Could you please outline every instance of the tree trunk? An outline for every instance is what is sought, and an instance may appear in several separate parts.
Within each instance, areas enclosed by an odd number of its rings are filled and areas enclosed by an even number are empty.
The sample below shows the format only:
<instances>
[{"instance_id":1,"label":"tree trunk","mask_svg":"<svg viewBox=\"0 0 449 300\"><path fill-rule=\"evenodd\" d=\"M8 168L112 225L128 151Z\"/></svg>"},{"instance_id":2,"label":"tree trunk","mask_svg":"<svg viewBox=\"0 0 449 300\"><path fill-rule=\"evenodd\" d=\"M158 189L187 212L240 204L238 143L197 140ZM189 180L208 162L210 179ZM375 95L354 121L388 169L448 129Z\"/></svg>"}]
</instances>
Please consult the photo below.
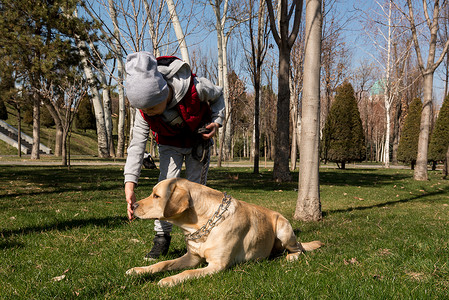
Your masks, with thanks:
<instances>
[{"instance_id":1,"label":"tree trunk","mask_svg":"<svg viewBox=\"0 0 449 300\"><path fill-rule=\"evenodd\" d=\"M446 153L446 158L444 162L444 166L443 171L444 178L447 178L448 177L449 169L448 171L449 167L449 146L448 149Z\"/></svg>"},{"instance_id":2,"label":"tree trunk","mask_svg":"<svg viewBox=\"0 0 449 300\"><path fill-rule=\"evenodd\" d=\"M321 54L321 31L322 25L321 0L307 0L306 5L306 25L305 48L304 73L303 88L301 141L300 152L299 190L294 219L306 221L319 221L322 217L319 187L319 142L320 138L319 134L320 128L320 76Z\"/></svg>"},{"instance_id":3,"label":"tree trunk","mask_svg":"<svg viewBox=\"0 0 449 300\"><path fill-rule=\"evenodd\" d=\"M223 40L224 30L222 24L222 19L220 7L220 2L213 4L211 1L210 3L215 14L216 20L215 26L217 34L217 40L218 62L218 85L224 88L223 75L223 47L224 47L223 43L224 39ZM223 157L223 143L225 139L226 130L224 125L219 131L219 142L220 140L218 159L217 166L221 168L221 164ZM229 111L229 107L226 106L225 111L225 115L227 118ZM224 20L226 20L226 16L224 13ZM225 4L227 7L227 0ZM225 97L225 104L227 100Z\"/></svg>"},{"instance_id":4,"label":"tree trunk","mask_svg":"<svg viewBox=\"0 0 449 300\"><path fill-rule=\"evenodd\" d=\"M386 124L386 128L385 141L383 149L383 159L385 168L389 168L390 166L389 148L390 144L391 121L390 114L391 108L391 104L390 99L385 99L385 106ZM385 97L390 97L386 95Z\"/></svg>"},{"instance_id":5,"label":"tree trunk","mask_svg":"<svg viewBox=\"0 0 449 300\"><path fill-rule=\"evenodd\" d=\"M112 127L109 129L108 123L107 125L106 123L108 135L108 142L111 155L115 155L120 158L124 157L125 131L125 120L126 116L125 101L123 82L125 74L124 69L125 69L122 57L122 52L120 34L117 18L117 15L114 3L112 0L108 0L110 17L112 21L114 29L114 41L112 44L114 51L115 58L117 62L118 91L119 95L119 117L117 127L117 132L118 136L117 147L115 154L114 152L112 134ZM107 107L107 103L104 103L105 109L105 114L109 110ZM150 33L152 28L152 24L149 24L150 28ZM107 121L109 116L106 115L105 118ZM106 85L106 82L103 83ZM148 3L144 2L148 5Z\"/></svg>"},{"instance_id":6,"label":"tree trunk","mask_svg":"<svg viewBox=\"0 0 449 300\"><path fill-rule=\"evenodd\" d=\"M63 132L61 119L53 104L45 99L44 98L44 102L46 106L46 107L53 119L55 123L56 131L55 138L55 142L54 155L58 157L62 155Z\"/></svg>"},{"instance_id":7,"label":"tree trunk","mask_svg":"<svg viewBox=\"0 0 449 300\"><path fill-rule=\"evenodd\" d=\"M260 104L260 81L259 83L260 77L258 76L256 77L255 78L255 82L254 86L255 90L255 99L254 118L253 141L253 152L252 156L253 160L253 173L255 174L259 174L259 170L260 148L260 131L259 126Z\"/></svg>"},{"instance_id":8,"label":"tree trunk","mask_svg":"<svg viewBox=\"0 0 449 300\"><path fill-rule=\"evenodd\" d=\"M296 169L297 157L297 131L298 113L298 109L297 111L298 104L296 99L296 93L292 83L292 80L290 80L290 87L291 91L294 91L291 93L290 102L291 107L290 109L292 128L292 134L291 151L290 155L291 161L291 166L290 168L292 172Z\"/></svg>"},{"instance_id":9,"label":"tree trunk","mask_svg":"<svg viewBox=\"0 0 449 300\"><path fill-rule=\"evenodd\" d=\"M226 108L226 116L227 120L226 126L224 146L225 148L225 157L228 159L232 159L233 153L231 148L233 131L232 124L232 104L229 98L229 82L228 78L227 55L227 50L228 38L224 33L222 36L223 40L222 47L223 45L223 94L225 102Z\"/></svg>"},{"instance_id":10,"label":"tree trunk","mask_svg":"<svg viewBox=\"0 0 449 300\"><path fill-rule=\"evenodd\" d=\"M170 18L172 22L175 33L178 40L179 45L182 57L182 58L186 63L190 65L190 61L186 42L184 33L177 14L175 4L173 0L166 0L166 3L170 14Z\"/></svg>"},{"instance_id":11,"label":"tree trunk","mask_svg":"<svg viewBox=\"0 0 449 300\"><path fill-rule=\"evenodd\" d=\"M57 123L56 126L55 144L55 148L54 155L60 157L58 156L62 156L62 151L63 135L63 131L62 126L59 122L59 126Z\"/></svg>"},{"instance_id":12,"label":"tree trunk","mask_svg":"<svg viewBox=\"0 0 449 300\"><path fill-rule=\"evenodd\" d=\"M433 73L429 73L424 76L424 101L421 116L420 131L419 136L418 147L418 151L416 163L414 173L414 180L424 181L428 179L427 165L428 149L430 128L432 113L432 100L433 78Z\"/></svg>"},{"instance_id":13,"label":"tree trunk","mask_svg":"<svg viewBox=\"0 0 449 300\"><path fill-rule=\"evenodd\" d=\"M33 141L32 146L31 159L39 159L40 157L39 149L40 143L40 100L37 94L34 95L33 104Z\"/></svg>"},{"instance_id":14,"label":"tree trunk","mask_svg":"<svg viewBox=\"0 0 449 300\"><path fill-rule=\"evenodd\" d=\"M126 114L125 95L124 91L123 86L119 86L118 88L119 94L119 116L117 126L117 132L118 136L117 145L116 156L121 158L124 157L125 147L125 135L126 129L125 131ZM124 67L122 63L121 70L122 74L124 74ZM119 67L120 69L120 65L119 63Z\"/></svg>"},{"instance_id":15,"label":"tree trunk","mask_svg":"<svg viewBox=\"0 0 449 300\"><path fill-rule=\"evenodd\" d=\"M62 135L62 166L67 166L68 158L67 160L68 155L67 146L67 130L63 130Z\"/></svg>"},{"instance_id":16,"label":"tree trunk","mask_svg":"<svg viewBox=\"0 0 449 300\"><path fill-rule=\"evenodd\" d=\"M276 123L276 137L274 159L273 178L277 181L283 182L286 181L291 181L291 176L289 168L289 152L290 141L289 143L290 132L289 128L290 122L289 110L290 106L289 68L290 58L290 48L283 43L279 50L279 68L278 91L277 116Z\"/></svg>"},{"instance_id":17,"label":"tree trunk","mask_svg":"<svg viewBox=\"0 0 449 300\"><path fill-rule=\"evenodd\" d=\"M22 138L21 133L21 110L19 106L17 106L17 115L18 133L18 141L17 139L18 147L18 156L21 157L22 157L21 144L22 146L21 141Z\"/></svg>"},{"instance_id":18,"label":"tree trunk","mask_svg":"<svg viewBox=\"0 0 449 300\"><path fill-rule=\"evenodd\" d=\"M392 156L392 161L393 165L398 163L397 155L399 143L399 139L400 119L402 111L402 101L397 101L395 117L394 115L393 137Z\"/></svg>"},{"instance_id":19,"label":"tree trunk","mask_svg":"<svg viewBox=\"0 0 449 300\"><path fill-rule=\"evenodd\" d=\"M86 45L84 41L77 39L77 46L81 56L81 60L88 83L90 89L92 94L92 99L96 120L98 148L98 155L102 158L109 157L109 149L107 141L107 137L103 104L102 106L100 95L96 83L96 79L94 74L90 66L88 61L87 54L84 49L86 49Z\"/></svg>"}]
</instances>

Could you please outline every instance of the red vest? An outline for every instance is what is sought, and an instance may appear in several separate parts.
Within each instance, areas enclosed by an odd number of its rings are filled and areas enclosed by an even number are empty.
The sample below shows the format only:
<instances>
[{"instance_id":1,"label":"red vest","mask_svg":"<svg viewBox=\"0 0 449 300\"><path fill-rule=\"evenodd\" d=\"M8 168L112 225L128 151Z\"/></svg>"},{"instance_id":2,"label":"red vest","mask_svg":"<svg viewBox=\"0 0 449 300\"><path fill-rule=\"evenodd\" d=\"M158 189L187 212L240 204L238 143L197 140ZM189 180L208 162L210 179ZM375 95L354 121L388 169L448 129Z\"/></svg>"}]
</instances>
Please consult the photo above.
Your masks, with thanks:
<instances>
[{"instance_id":1,"label":"red vest","mask_svg":"<svg viewBox=\"0 0 449 300\"><path fill-rule=\"evenodd\" d=\"M158 144L174 146L184 148L188 148L193 146L198 138L198 134L194 132L202 126L211 121L211 113L210 108L207 102L201 102L194 83L195 74L192 73L189 89L182 100L176 104L175 108L183 120L182 124L175 126L170 125L163 121L162 116L153 116L151 117L145 114L140 110L140 113L149 125L155 136ZM157 57L158 64L168 65L176 59L178 58L171 56Z\"/></svg>"}]
</instances>

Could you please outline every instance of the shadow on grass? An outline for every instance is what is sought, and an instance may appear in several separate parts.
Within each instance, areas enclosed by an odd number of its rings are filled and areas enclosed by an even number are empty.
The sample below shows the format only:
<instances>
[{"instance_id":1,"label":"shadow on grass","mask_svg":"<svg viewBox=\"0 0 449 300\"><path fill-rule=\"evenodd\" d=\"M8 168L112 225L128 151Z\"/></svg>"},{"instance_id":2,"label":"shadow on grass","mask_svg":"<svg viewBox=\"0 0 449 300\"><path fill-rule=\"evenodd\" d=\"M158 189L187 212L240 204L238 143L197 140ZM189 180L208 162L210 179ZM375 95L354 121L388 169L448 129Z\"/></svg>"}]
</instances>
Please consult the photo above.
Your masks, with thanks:
<instances>
[{"instance_id":1,"label":"shadow on grass","mask_svg":"<svg viewBox=\"0 0 449 300\"><path fill-rule=\"evenodd\" d=\"M220 169L213 169L209 172L208 179L209 185L216 189L223 191L232 189L247 190L255 189L259 190L270 191L278 189L292 190L298 188L298 171L292 173L292 182L287 182L279 183L273 180L271 171L265 171L258 174L253 174L250 168L245 168L240 171L232 168L222 168ZM343 186L347 185L358 186L371 186L380 187L384 185L389 185L405 179L411 178L411 176L403 171L389 174L384 174L385 170L369 169L348 169L346 170L320 169L320 185L324 185Z\"/></svg>"},{"instance_id":2,"label":"shadow on grass","mask_svg":"<svg viewBox=\"0 0 449 300\"><path fill-rule=\"evenodd\" d=\"M351 208L333 210L325 211L322 212L323 216L324 217L330 214L337 213L345 213L355 211L362 211L377 208L379 208L391 206L401 203L407 203L409 202L422 200L427 197L431 196L435 196L442 195L449 193L449 189L444 189L436 191L430 192L429 192L418 195L404 199L399 199L397 200L380 203L373 205L365 206L349 207Z\"/></svg>"},{"instance_id":3,"label":"shadow on grass","mask_svg":"<svg viewBox=\"0 0 449 300\"><path fill-rule=\"evenodd\" d=\"M73 191L109 191L115 189L123 189L123 169L116 167L99 166L97 167L74 166L70 171L63 167L59 166L47 166L43 167L31 166L2 166L0 173L0 189L7 190L16 189L24 189L23 193L18 191L7 194L0 195L0 199L5 197L12 198L22 196L34 196L56 194ZM142 170L142 176L154 178L156 183L158 175L158 170ZM35 188L28 188L34 184ZM12 186L16 181L18 184Z\"/></svg>"},{"instance_id":4,"label":"shadow on grass","mask_svg":"<svg viewBox=\"0 0 449 300\"><path fill-rule=\"evenodd\" d=\"M0 236L6 239L12 236L19 235L24 235L36 233L40 233L50 231L65 231L77 228L90 226L94 226L112 228L118 227L123 225L128 222L127 218L123 216L109 216L111 217L70 220L68 220L50 224L35 226L25 227L17 229L7 230L0 230Z\"/></svg>"}]
</instances>

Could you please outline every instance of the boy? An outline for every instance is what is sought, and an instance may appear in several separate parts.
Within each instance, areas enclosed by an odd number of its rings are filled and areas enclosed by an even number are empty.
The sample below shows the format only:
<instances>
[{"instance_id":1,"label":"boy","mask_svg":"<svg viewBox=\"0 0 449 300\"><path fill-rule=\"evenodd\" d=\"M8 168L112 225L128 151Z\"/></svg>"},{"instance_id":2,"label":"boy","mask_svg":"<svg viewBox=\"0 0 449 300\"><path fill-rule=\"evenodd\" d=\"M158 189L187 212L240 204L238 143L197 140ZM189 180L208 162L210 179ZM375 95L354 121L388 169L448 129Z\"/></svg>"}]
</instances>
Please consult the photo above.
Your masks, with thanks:
<instances>
[{"instance_id":1,"label":"boy","mask_svg":"<svg viewBox=\"0 0 449 300\"><path fill-rule=\"evenodd\" d=\"M125 86L128 100L136 110L136 116L124 171L125 179L125 193L127 204L128 218L132 219L133 213L132 206L136 199L134 191L139 178L146 145L150 131L155 135L158 144L160 157L160 170L159 181L166 179L180 176L181 168L184 160L186 167L186 178L191 181L205 184L209 161L208 157L198 158L208 146L202 141L209 141L216 133L223 121L225 107L222 89L214 85L205 78L198 78L192 73L188 64L174 57L161 57L157 59L149 52L139 52L128 55L126 65L127 78ZM155 220L154 229L156 233L151 251L145 256L145 260L153 260L167 253L170 243L171 223Z\"/></svg>"}]
</instances>

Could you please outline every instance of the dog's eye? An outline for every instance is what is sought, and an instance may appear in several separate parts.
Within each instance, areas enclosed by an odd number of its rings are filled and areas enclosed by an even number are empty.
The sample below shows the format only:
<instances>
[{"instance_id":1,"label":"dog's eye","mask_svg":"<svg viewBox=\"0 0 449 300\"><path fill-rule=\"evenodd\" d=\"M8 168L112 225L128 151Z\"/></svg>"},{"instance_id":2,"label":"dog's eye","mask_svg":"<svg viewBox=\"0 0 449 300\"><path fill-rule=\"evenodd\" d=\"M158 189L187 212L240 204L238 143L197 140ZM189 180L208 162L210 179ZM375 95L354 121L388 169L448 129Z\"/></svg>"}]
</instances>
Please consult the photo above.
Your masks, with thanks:
<instances>
[{"instance_id":1,"label":"dog's eye","mask_svg":"<svg viewBox=\"0 0 449 300\"><path fill-rule=\"evenodd\" d=\"M160 196L156 194L153 194L153 198L160 198Z\"/></svg>"}]
</instances>

